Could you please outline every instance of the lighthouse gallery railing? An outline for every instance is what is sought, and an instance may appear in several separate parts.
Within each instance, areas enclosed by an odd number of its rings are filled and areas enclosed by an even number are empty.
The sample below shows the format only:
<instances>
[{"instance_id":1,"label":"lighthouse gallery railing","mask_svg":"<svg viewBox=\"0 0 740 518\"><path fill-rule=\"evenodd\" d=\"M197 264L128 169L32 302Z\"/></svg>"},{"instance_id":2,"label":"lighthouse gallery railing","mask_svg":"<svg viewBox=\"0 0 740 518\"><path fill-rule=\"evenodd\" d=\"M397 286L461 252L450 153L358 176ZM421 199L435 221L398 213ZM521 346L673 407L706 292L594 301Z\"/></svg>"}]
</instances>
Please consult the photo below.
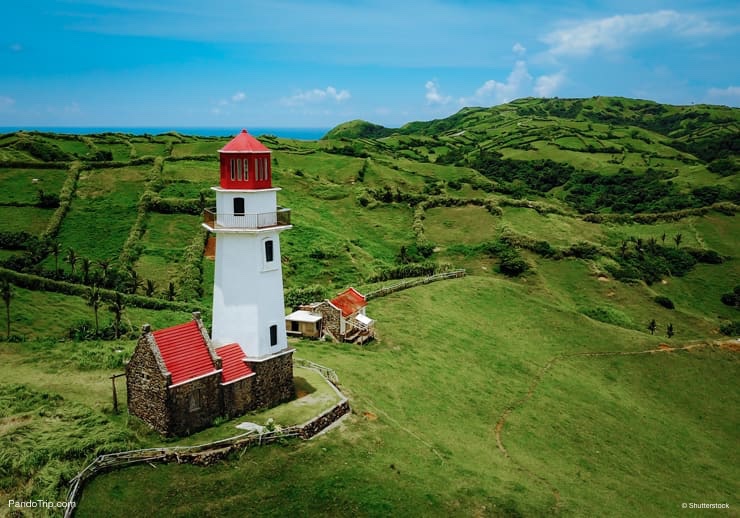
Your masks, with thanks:
<instances>
[{"instance_id":1,"label":"lighthouse gallery railing","mask_svg":"<svg viewBox=\"0 0 740 518\"><path fill-rule=\"evenodd\" d=\"M205 224L212 228L229 228L260 229L278 226L291 225L290 209L279 207L276 212L260 213L256 214L252 213L217 213L215 209L204 209L203 215Z\"/></svg>"}]
</instances>

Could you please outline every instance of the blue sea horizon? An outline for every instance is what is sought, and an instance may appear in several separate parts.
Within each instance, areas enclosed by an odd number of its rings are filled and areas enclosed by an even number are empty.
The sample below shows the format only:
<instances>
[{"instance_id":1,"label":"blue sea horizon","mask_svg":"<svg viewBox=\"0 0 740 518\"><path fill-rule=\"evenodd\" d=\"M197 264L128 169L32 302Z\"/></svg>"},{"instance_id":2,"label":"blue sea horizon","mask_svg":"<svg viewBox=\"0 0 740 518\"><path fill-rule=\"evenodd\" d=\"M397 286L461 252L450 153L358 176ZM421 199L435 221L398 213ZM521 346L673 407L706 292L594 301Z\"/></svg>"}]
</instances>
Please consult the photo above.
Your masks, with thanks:
<instances>
[{"instance_id":1,"label":"blue sea horizon","mask_svg":"<svg viewBox=\"0 0 740 518\"><path fill-rule=\"evenodd\" d=\"M102 127L72 127L50 126L9 126L0 128L0 133L10 133L22 130L65 134L84 135L106 133L121 133L137 135L157 135L170 132L175 132L185 135L219 137L235 136L243 129L247 129L253 136L268 135L274 135L278 137L302 140L317 140L324 136L331 128L307 127L255 127L251 128L233 127Z\"/></svg>"}]
</instances>

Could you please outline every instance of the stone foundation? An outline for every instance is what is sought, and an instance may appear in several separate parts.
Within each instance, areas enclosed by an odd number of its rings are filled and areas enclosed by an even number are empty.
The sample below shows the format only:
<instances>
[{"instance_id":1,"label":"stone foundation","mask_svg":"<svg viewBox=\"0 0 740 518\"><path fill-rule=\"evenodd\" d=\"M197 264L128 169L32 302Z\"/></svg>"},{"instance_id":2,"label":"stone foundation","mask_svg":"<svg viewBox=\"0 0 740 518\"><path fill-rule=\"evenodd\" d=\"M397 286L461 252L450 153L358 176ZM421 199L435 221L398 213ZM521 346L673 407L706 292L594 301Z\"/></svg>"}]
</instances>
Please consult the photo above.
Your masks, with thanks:
<instances>
[{"instance_id":1,"label":"stone foundation","mask_svg":"<svg viewBox=\"0 0 740 518\"><path fill-rule=\"evenodd\" d=\"M293 376L293 362L292 358L294 350L290 349L285 353L260 361L246 359L246 362L255 374L252 387L253 405L252 409L267 408L292 400L296 398Z\"/></svg>"}]
</instances>

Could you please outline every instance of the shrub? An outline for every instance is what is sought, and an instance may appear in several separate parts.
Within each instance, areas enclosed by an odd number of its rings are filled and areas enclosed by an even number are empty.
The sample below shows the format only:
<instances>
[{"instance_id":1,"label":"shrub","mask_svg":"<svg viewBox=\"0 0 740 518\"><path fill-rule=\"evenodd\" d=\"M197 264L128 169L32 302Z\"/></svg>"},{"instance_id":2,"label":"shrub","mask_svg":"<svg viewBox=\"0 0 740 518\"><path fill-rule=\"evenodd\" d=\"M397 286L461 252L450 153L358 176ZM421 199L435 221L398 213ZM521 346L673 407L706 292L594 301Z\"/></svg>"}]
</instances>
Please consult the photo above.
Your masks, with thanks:
<instances>
[{"instance_id":1,"label":"shrub","mask_svg":"<svg viewBox=\"0 0 740 518\"><path fill-rule=\"evenodd\" d=\"M628 316L622 312L610 306L596 306L596 307L581 309L581 313L595 320L609 324L627 328L634 328L634 324Z\"/></svg>"},{"instance_id":2,"label":"shrub","mask_svg":"<svg viewBox=\"0 0 740 518\"><path fill-rule=\"evenodd\" d=\"M722 256L717 252L713 250L698 249L692 248L684 248L684 251L688 252L696 261L696 262L710 264L721 264L724 260Z\"/></svg>"},{"instance_id":3,"label":"shrub","mask_svg":"<svg viewBox=\"0 0 740 518\"><path fill-rule=\"evenodd\" d=\"M736 308L740 308L740 286L736 286L733 291L729 293L725 293L721 296L721 300L723 304Z\"/></svg>"},{"instance_id":4,"label":"shrub","mask_svg":"<svg viewBox=\"0 0 740 518\"><path fill-rule=\"evenodd\" d=\"M720 325L720 330L724 335L731 336L740 335L740 321L729 321Z\"/></svg>"},{"instance_id":5,"label":"shrub","mask_svg":"<svg viewBox=\"0 0 740 518\"><path fill-rule=\"evenodd\" d=\"M516 249L511 248L503 252L500 256L499 271L508 276L514 277L523 273L529 269L529 265L521 256Z\"/></svg>"},{"instance_id":6,"label":"shrub","mask_svg":"<svg viewBox=\"0 0 740 518\"><path fill-rule=\"evenodd\" d=\"M662 296L656 296L654 299L655 302L664 307L668 309L674 309L675 307L674 303L668 297Z\"/></svg>"}]
</instances>

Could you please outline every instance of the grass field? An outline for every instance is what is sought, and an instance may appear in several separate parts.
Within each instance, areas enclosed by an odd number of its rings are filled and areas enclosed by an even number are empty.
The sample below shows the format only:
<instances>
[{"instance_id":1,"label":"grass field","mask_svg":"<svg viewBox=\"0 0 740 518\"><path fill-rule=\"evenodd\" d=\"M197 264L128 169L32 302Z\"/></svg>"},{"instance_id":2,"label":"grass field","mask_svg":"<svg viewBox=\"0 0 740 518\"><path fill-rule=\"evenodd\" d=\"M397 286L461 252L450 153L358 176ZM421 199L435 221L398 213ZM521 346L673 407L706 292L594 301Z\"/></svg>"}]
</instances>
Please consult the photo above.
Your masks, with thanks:
<instances>
[{"instance_id":1,"label":"grass field","mask_svg":"<svg viewBox=\"0 0 740 518\"><path fill-rule=\"evenodd\" d=\"M67 173L63 170L45 169L41 170L0 168L0 204L7 203L20 203L33 204L38 201L38 191L42 190L48 194L58 194L65 179Z\"/></svg>"},{"instance_id":2,"label":"grass field","mask_svg":"<svg viewBox=\"0 0 740 518\"><path fill-rule=\"evenodd\" d=\"M546 375L531 400L512 413L502 435L511 458L504 457L496 446L495 425L508 405L522 397L539 370L557 354L587 351L634 351L656 347L659 340L641 332L622 330L543 303L518 286L494 279L468 278L412 289L372 303L367 312L381 323L381 340L369 348L307 342L298 345L298 355L335 367L354 408L353 416L338 430L308 443L250 451L217 467L146 466L100 476L87 487L79 516L92 516L104 506L115 515L134 508L140 514L167 507L173 517L205 513L234 514L239 509L259 507L262 515L403 515L548 514L556 502L552 489L558 490L562 514L589 517L609 508L609 514L669 516L690 495L705 494L714 499L731 499L738 489L735 465L709 435L724 445L736 437L738 415L721 411L738 404L734 383L739 371L735 354L714 350L633 357L604 357L562 361ZM674 428L672 420L679 407L686 429ZM686 457L686 446L701 448L701 457ZM235 490L244 479L250 479L249 492ZM714 397L713 406L705 408L701 400ZM718 383L709 385L702 380L715 375ZM571 338L566 344L555 337L564 334ZM189 487L187 500L176 496ZM630 473L615 479L611 473ZM695 470L706 477L690 477ZM712 486L702 493L704 481Z\"/></svg>"}]
</instances>

